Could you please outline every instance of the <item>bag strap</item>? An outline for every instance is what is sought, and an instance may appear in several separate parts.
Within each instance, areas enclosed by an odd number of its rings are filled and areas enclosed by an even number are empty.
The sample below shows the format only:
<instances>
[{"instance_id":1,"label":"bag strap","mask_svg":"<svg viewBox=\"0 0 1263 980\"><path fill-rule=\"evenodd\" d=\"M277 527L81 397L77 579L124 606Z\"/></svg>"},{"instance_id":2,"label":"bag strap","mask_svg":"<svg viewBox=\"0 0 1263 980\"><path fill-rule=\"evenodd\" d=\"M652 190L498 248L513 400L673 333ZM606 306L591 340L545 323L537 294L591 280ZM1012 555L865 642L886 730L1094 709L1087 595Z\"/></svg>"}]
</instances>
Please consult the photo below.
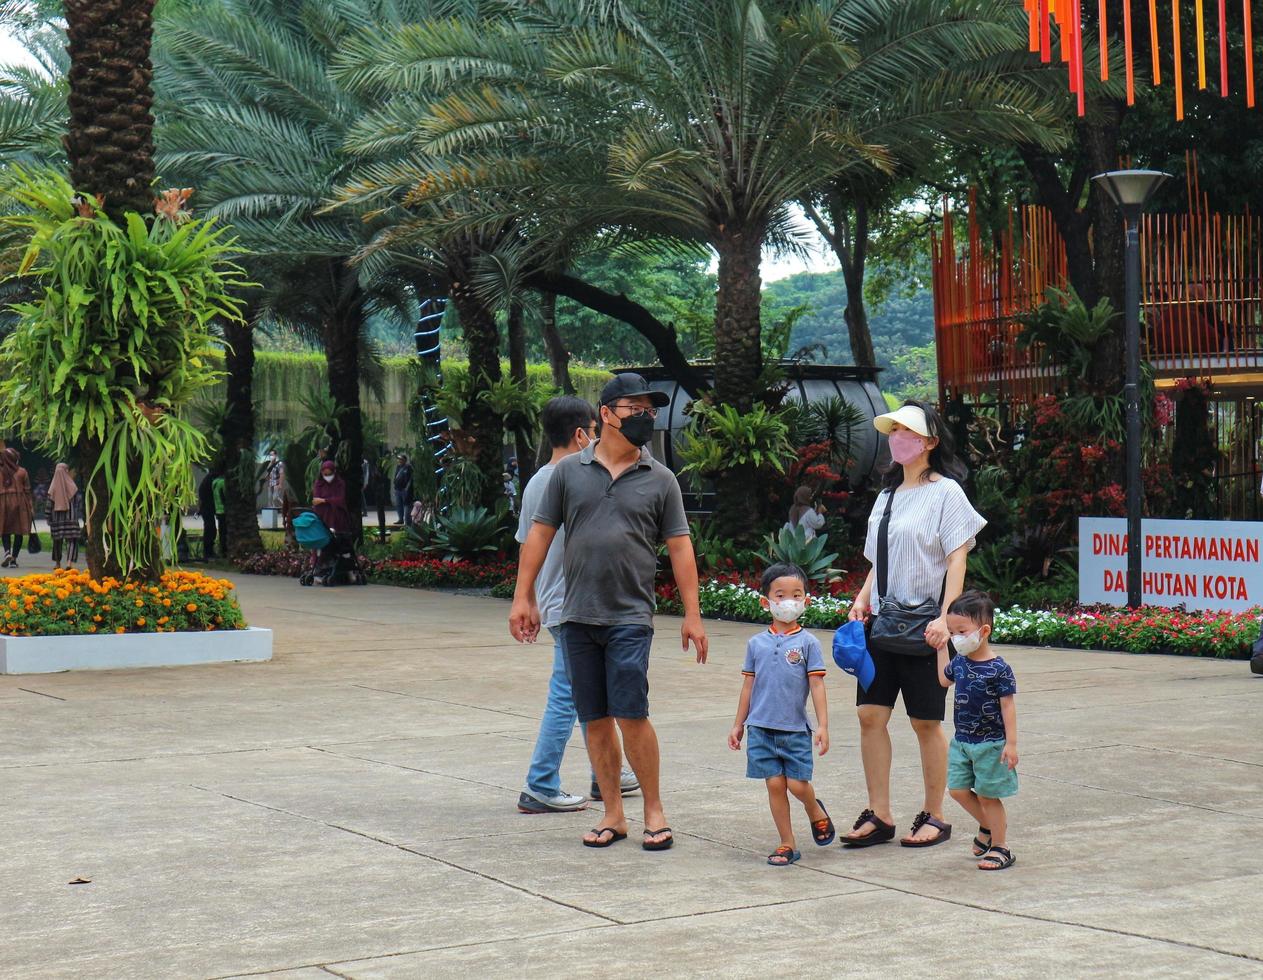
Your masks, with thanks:
<instances>
[{"instance_id":1,"label":"bag strap","mask_svg":"<svg viewBox=\"0 0 1263 980\"><path fill-rule=\"evenodd\" d=\"M889 527L896 488L892 488L887 491L889 495L879 527L878 534L876 561L876 572L879 600L887 597L888 575L888 547ZM945 573L943 579L937 604L941 608L945 597L947 577Z\"/></svg>"},{"instance_id":2,"label":"bag strap","mask_svg":"<svg viewBox=\"0 0 1263 980\"><path fill-rule=\"evenodd\" d=\"M879 525L876 560L876 571L879 600L887 596L888 578L888 535L895 492L894 488L889 488L888 493L888 500Z\"/></svg>"}]
</instances>

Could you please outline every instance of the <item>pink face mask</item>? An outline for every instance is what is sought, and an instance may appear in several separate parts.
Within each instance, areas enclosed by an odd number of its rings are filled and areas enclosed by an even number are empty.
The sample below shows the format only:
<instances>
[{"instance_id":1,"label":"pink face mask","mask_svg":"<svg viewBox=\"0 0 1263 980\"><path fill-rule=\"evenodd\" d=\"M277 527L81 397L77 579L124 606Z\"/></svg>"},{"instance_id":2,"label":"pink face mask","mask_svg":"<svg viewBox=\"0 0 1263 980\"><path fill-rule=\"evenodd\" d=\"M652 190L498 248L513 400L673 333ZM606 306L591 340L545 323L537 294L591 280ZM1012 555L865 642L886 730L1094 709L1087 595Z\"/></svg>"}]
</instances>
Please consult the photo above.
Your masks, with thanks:
<instances>
[{"instance_id":1,"label":"pink face mask","mask_svg":"<svg viewBox=\"0 0 1263 980\"><path fill-rule=\"evenodd\" d=\"M895 462L901 465L906 465L918 459L927 450L927 439L913 432L901 430L891 433L888 440L891 455Z\"/></svg>"}]
</instances>

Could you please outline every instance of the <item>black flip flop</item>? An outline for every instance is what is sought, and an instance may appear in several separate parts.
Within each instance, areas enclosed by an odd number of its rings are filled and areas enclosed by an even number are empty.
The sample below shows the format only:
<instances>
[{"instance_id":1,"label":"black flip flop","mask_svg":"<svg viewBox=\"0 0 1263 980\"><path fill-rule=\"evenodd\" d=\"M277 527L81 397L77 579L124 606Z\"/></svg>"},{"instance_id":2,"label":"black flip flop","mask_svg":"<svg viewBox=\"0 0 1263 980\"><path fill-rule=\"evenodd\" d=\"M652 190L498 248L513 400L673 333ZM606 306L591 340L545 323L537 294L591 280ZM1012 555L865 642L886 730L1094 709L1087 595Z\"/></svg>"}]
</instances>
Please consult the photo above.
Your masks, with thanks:
<instances>
[{"instance_id":1,"label":"black flip flop","mask_svg":"<svg viewBox=\"0 0 1263 980\"><path fill-rule=\"evenodd\" d=\"M853 825L855 831L866 822L871 822L876 828L860 838L843 837L839 838L842 847L849 849L863 848L891 841L895 837L896 829L894 825L886 823L876 816L872 809L865 809Z\"/></svg>"},{"instance_id":2,"label":"black flip flop","mask_svg":"<svg viewBox=\"0 0 1263 980\"><path fill-rule=\"evenodd\" d=\"M644 834L645 838L656 836L665 833L672 835L664 841L655 843L645 840L642 843L642 848L647 851L664 851L669 849L673 846L674 838L670 827L665 827L658 830L645 829Z\"/></svg>"},{"instance_id":3,"label":"black flip flop","mask_svg":"<svg viewBox=\"0 0 1263 980\"><path fill-rule=\"evenodd\" d=\"M910 833L915 835L921 827L928 825L935 828L940 832L933 839L917 841L901 840L901 846L912 848L923 848L935 846L950 839L952 831L952 826L934 817L926 811L921 811L914 820Z\"/></svg>"},{"instance_id":4,"label":"black flip flop","mask_svg":"<svg viewBox=\"0 0 1263 980\"><path fill-rule=\"evenodd\" d=\"M825 819L811 823L814 842L819 846L826 846L832 843L836 836L836 830L823 802L816 799L817 803L825 814Z\"/></svg>"},{"instance_id":5,"label":"black flip flop","mask_svg":"<svg viewBox=\"0 0 1263 980\"><path fill-rule=\"evenodd\" d=\"M979 860L992 862L991 866L987 867L979 866L979 870L986 871L996 871L1005 869L1013 865L1016 860L1008 849L1000 846L992 846ZM1000 857L991 857L997 855Z\"/></svg>"},{"instance_id":6,"label":"black flip flop","mask_svg":"<svg viewBox=\"0 0 1263 980\"><path fill-rule=\"evenodd\" d=\"M989 829L979 826L978 835L973 839L974 857L981 858L990 848L990 839L991 833ZM985 842L982 838L982 835L986 835L987 839Z\"/></svg>"},{"instance_id":7,"label":"black flip flop","mask_svg":"<svg viewBox=\"0 0 1263 980\"><path fill-rule=\"evenodd\" d=\"M767 857L767 863L774 867L787 867L798 861L801 857L801 853L797 850L787 845L782 845L777 847L775 851Z\"/></svg>"},{"instance_id":8,"label":"black flip flop","mask_svg":"<svg viewBox=\"0 0 1263 980\"><path fill-rule=\"evenodd\" d=\"M598 828L594 827L591 832L598 835L598 840L594 841L582 840L583 846L593 848L605 848L610 846L614 843L625 839L628 835L611 828ZM608 833L611 835L610 840L601 840L602 836Z\"/></svg>"}]
</instances>

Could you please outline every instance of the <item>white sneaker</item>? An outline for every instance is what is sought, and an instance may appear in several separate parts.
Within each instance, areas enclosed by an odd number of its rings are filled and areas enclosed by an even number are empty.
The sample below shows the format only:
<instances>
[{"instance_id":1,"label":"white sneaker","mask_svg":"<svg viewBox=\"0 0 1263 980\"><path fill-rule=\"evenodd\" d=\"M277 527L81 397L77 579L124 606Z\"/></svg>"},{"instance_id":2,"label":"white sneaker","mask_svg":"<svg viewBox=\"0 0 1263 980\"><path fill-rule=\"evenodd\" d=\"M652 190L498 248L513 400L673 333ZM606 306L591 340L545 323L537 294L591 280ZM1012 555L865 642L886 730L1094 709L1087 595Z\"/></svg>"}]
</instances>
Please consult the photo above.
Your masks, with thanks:
<instances>
[{"instance_id":1,"label":"white sneaker","mask_svg":"<svg viewBox=\"0 0 1263 980\"><path fill-rule=\"evenodd\" d=\"M623 768L620 773L620 789L621 795L627 795L639 791L640 787L638 778L633 771L627 768ZM598 783L594 777L591 782L590 793L591 799L598 801L602 799Z\"/></svg>"},{"instance_id":2,"label":"white sneaker","mask_svg":"<svg viewBox=\"0 0 1263 980\"><path fill-rule=\"evenodd\" d=\"M564 812L582 809L587 802L587 798L568 794L563 791L555 796L545 796L533 793L527 788L520 793L517 807L520 812L531 814L554 812Z\"/></svg>"}]
</instances>

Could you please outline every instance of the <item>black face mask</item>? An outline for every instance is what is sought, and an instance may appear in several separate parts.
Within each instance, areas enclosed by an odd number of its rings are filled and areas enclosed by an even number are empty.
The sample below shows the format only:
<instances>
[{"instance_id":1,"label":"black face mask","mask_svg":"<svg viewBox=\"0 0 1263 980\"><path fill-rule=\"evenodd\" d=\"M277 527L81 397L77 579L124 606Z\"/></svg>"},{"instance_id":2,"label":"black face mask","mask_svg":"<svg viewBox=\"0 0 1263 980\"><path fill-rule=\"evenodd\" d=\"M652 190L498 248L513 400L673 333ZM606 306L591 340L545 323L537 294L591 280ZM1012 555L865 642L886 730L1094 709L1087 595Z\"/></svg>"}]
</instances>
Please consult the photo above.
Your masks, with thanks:
<instances>
[{"instance_id":1,"label":"black face mask","mask_svg":"<svg viewBox=\"0 0 1263 980\"><path fill-rule=\"evenodd\" d=\"M620 419L621 425L620 430L624 438L635 447L642 447L652 439L655 424L655 420L646 413L640 416L625 417Z\"/></svg>"}]
</instances>

